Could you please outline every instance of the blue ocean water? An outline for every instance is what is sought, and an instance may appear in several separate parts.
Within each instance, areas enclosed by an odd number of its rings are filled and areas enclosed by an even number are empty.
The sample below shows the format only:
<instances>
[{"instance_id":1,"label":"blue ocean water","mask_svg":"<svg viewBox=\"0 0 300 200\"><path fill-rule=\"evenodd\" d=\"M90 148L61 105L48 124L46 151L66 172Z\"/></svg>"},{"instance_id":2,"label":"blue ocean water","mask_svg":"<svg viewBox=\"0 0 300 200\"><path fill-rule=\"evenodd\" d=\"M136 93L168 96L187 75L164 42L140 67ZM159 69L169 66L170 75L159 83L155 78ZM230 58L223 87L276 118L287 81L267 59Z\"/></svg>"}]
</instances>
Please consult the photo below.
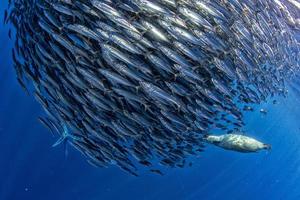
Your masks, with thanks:
<instances>
[{"instance_id":1,"label":"blue ocean water","mask_svg":"<svg viewBox=\"0 0 300 200\"><path fill-rule=\"evenodd\" d=\"M300 199L300 101L300 95L290 90L288 98L278 98L278 104L267 103L258 107L268 109L268 114L264 117L258 112L246 114L246 130L249 135L272 145L272 151L249 154L244 154L227 151L210 146L198 157L193 158L193 165L184 169L169 169L164 176L147 173L142 174L138 177L132 177L116 167L101 169L91 167L79 153L70 148L68 157L64 157L64 150L62 145L56 148L50 147L57 139L37 121L37 117L44 114L41 107L32 96L28 96L22 91L15 78L15 73L12 65L11 54L12 42L7 37L8 28L1 25L0 30L0 200L18 200L22 199L31 200L94 200L128 199L133 200L163 200L174 199L203 200L220 199L237 200L270 199L295 200ZM0 16L3 16L5 5L1 1Z\"/></svg>"}]
</instances>

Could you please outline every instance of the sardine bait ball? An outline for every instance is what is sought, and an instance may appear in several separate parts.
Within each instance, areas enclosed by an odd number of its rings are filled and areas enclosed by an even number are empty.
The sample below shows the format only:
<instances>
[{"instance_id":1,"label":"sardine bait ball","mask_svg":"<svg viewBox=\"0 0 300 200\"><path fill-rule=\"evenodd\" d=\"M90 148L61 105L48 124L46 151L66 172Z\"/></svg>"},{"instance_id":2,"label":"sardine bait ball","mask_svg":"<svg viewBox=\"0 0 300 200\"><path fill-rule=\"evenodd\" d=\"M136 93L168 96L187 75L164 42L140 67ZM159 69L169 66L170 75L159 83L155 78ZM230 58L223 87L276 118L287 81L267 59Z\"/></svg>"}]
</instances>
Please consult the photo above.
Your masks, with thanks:
<instances>
[{"instance_id":1,"label":"sardine bait ball","mask_svg":"<svg viewBox=\"0 0 300 200\"><path fill-rule=\"evenodd\" d=\"M213 0L182 0L178 1L152 0L58 0L12 0L4 19L6 23L12 23L16 31L13 58L18 81L23 88L34 96L44 109L47 115L39 120L52 131L57 133L61 136L54 146L67 141L82 153L92 165L103 167L114 164L132 174L137 175L137 166L141 164L155 173L162 174L156 168L158 163L168 167L184 167L189 156L198 154L203 151L203 135L215 128L225 131L230 131L244 127L242 110L252 110L250 105L258 104L272 96L286 95L285 81L291 78L299 68L299 44L294 36L299 27L294 12L289 12L286 6L279 1L267 0L237 0L233 1Z\"/></svg>"}]
</instances>

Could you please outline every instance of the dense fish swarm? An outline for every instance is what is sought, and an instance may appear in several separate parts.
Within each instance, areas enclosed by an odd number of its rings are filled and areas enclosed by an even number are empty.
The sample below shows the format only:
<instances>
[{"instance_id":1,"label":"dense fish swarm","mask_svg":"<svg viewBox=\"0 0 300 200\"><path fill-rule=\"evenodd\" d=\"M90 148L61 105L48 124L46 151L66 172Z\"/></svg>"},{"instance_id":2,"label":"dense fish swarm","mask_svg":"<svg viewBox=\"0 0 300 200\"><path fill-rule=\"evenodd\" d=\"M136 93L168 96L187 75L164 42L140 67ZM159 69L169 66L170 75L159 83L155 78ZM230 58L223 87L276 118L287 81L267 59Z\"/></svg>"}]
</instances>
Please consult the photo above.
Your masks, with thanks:
<instances>
[{"instance_id":1,"label":"dense fish swarm","mask_svg":"<svg viewBox=\"0 0 300 200\"><path fill-rule=\"evenodd\" d=\"M290 12L282 1L274 0L85 0L12 0L5 15L4 23L11 22L16 30L15 45L13 56L18 81L25 90L28 82L32 83L31 91L46 111L47 117L39 119L50 129L59 133L61 138L54 146L66 140L85 155L91 164L102 167L112 164L116 165L136 176L138 163L150 167L152 172L161 173L155 168L157 163L172 167L184 167L188 156L197 154L203 150L203 135L216 127L225 131L238 129L244 125L241 106L259 103L274 95L286 95L285 80L291 78L299 68L299 46L295 38L295 31L299 30L299 20L294 12ZM294 6L295 12L300 11Z\"/></svg>"}]
</instances>

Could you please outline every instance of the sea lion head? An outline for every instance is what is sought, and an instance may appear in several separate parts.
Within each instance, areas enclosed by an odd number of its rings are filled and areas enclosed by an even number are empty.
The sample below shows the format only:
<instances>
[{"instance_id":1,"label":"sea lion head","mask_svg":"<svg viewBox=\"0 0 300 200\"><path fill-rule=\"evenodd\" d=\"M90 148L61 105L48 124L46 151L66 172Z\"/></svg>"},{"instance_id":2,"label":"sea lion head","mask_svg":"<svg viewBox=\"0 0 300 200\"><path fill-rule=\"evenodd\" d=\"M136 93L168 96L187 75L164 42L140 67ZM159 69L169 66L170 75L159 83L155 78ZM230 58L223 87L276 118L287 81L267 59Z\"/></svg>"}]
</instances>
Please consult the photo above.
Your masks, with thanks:
<instances>
[{"instance_id":1,"label":"sea lion head","mask_svg":"<svg viewBox=\"0 0 300 200\"><path fill-rule=\"evenodd\" d=\"M269 144L263 144L263 148L261 149L270 150L271 150L271 145Z\"/></svg>"}]
</instances>

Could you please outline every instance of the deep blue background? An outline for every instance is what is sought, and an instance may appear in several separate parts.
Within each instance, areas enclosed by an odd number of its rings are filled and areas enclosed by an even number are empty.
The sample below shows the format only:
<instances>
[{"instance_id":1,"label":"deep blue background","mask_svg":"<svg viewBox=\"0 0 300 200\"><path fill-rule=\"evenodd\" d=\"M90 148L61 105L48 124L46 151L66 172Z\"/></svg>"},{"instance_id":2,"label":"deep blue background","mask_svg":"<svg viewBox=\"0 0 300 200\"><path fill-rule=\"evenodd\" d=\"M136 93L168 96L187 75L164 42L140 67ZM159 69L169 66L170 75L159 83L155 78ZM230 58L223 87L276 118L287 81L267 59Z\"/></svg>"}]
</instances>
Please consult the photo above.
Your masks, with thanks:
<instances>
[{"instance_id":1,"label":"deep blue background","mask_svg":"<svg viewBox=\"0 0 300 200\"><path fill-rule=\"evenodd\" d=\"M17 83L10 55L12 43L7 36L7 27L0 26L0 200L93 200L128 199L132 200L151 199L228 199L232 200L239 199L247 200L258 199L272 199L295 200L300 199L300 119L299 97L291 91L287 99L279 99L279 105L262 105L258 108L265 108L270 111L267 116L261 116L258 111L246 116L247 125L245 129L250 135L272 145L272 150L269 154L265 152L250 154L241 154L223 150L213 147L208 147L204 153L194 159L194 165L185 169L169 169L164 176L145 173L138 177L132 177L115 167L103 169L97 169L86 163L84 158L77 152L71 149L68 157L64 157L63 147L52 148L51 145L57 140L37 120L38 116L43 114L41 108L32 96L26 96ZM1 1L0 13L2 17L5 6Z\"/></svg>"}]
</instances>

